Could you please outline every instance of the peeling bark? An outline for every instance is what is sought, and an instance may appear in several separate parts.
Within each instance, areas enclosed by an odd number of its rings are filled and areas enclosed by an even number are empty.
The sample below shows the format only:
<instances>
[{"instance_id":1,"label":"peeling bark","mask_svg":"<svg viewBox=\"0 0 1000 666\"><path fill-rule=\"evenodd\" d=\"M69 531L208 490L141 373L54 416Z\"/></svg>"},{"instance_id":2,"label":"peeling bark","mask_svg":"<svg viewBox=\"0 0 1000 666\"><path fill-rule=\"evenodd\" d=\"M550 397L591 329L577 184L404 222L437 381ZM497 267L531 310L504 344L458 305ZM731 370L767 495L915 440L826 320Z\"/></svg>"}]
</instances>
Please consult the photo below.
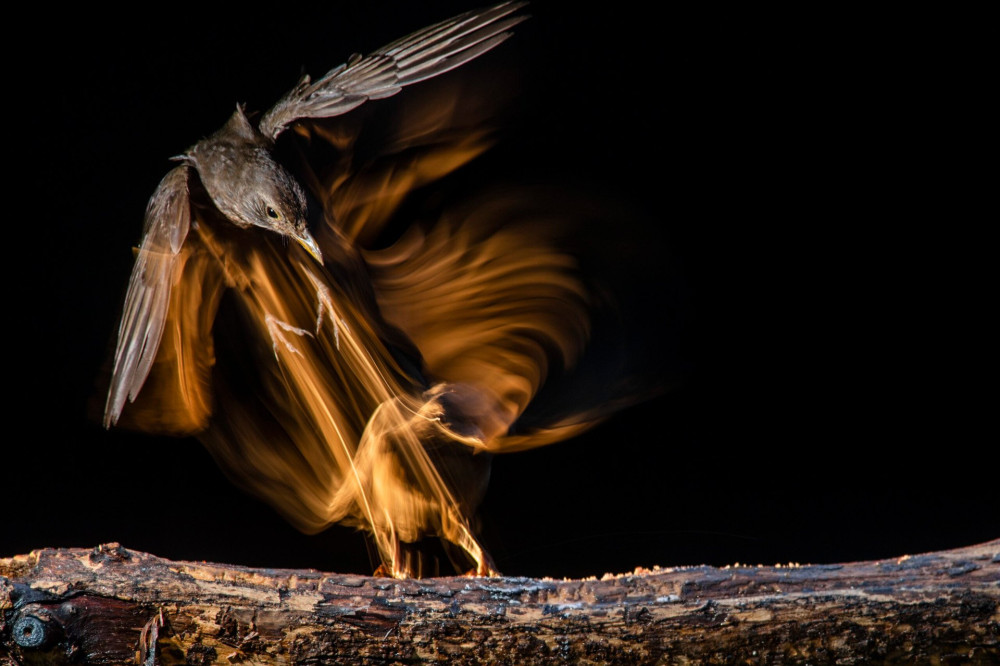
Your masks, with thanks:
<instances>
[{"instance_id":1,"label":"peeling bark","mask_svg":"<svg viewBox=\"0 0 1000 666\"><path fill-rule=\"evenodd\" d=\"M0 664L26 663L151 664L490 663L841 663L1000 663L1000 539L975 547L888 560L830 565L713 568L706 566L643 570L599 579L453 578L409 580L171 561L111 544L91 549L45 549L0 561Z\"/></svg>"}]
</instances>

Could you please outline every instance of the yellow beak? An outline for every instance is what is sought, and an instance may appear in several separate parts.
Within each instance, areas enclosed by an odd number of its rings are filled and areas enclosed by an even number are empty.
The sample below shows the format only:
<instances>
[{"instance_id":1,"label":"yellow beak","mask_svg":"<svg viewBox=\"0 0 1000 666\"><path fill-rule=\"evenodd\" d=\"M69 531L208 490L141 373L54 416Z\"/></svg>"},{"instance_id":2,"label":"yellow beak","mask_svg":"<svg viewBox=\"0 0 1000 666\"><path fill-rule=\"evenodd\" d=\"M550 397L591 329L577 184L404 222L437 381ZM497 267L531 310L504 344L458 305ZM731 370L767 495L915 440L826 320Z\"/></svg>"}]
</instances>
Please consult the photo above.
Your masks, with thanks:
<instances>
[{"instance_id":1,"label":"yellow beak","mask_svg":"<svg viewBox=\"0 0 1000 666\"><path fill-rule=\"evenodd\" d=\"M318 245L313 237L309 234L308 230L304 229L301 234L293 236L297 242L301 245L321 264L323 264L322 255Z\"/></svg>"}]
</instances>

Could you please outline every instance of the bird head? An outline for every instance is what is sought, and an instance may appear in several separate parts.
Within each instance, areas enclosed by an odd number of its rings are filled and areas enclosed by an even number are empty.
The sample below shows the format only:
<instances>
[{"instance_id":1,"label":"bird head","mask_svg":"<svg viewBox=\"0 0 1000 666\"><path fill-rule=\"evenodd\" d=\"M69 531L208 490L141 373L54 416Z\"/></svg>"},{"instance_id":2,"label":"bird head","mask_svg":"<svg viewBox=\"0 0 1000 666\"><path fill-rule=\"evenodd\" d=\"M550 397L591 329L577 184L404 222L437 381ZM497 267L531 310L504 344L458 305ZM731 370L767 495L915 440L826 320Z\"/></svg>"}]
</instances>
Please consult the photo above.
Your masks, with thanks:
<instances>
[{"instance_id":1,"label":"bird head","mask_svg":"<svg viewBox=\"0 0 1000 666\"><path fill-rule=\"evenodd\" d=\"M266 150L255 156L246 175L247 187L237 199L238 215L243 223L265 228L295 240L301 245L318 261L322 263L322 256L317 243L308 230L307 219L307 203L303 189L290 173L272 159Z\"/></svg>"},{"instance_id":2,"label":"bird head","mask_svg":"<svg viewBox=\"0 0 1000 666\"><path fill-rule=\"evenodd\" d=\"M257 226L273 231L298 242L318 261L322 262L322 256L318 245L308 230L306 196L300 184L272 155L270 142L252 127L239 105L228 122L216 133L192 146L180 159L194 166L205 189L215 205L231 222L241 227Z\"/></svg>"}]
</instances>

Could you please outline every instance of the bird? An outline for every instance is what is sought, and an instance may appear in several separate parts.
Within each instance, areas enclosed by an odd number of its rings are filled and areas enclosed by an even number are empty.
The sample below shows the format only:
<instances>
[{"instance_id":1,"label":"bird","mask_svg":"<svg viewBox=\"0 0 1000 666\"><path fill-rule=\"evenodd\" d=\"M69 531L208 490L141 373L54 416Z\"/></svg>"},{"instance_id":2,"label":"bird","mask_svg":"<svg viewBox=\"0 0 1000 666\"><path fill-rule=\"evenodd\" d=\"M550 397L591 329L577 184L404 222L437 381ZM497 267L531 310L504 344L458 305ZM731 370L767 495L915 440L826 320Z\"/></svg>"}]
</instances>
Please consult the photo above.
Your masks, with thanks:
<instances>
[{"instance_id":1,"label":"bird","mask_svg":"<svg viewBox=\"0 0 1000 666\"><path fill-rule=\"evenodd\" d=\"M300 184L275 159L271 151L280 134L297 120L340 116L369 100L393 96L403 87L446 72L490 50L511 35L508 30L526 17L514 14L524 3L506 2L484 11L466 13L426 28L382 48L365 57L356 56L313 83L307 74L264 115L257 127L253 127L240 106L221 129L175 158L182 163L163 179L148 204L142 243L130 286L115 358L114 382L106 404L105 427L117 421L126 397L134 398L145 379L162 333L164 304L169 295L170 281L161 278L171 272L190 227L188 183L193 169L217 209L237 227L256 226L275 231L301 243L316 259L321 260L317 244L306 227L306 199Z\"/></svg>"},{"instance_id":2,"label":"bird","mask_svg":"<svg viewBox=\"0 0 1000 666\"><path fill-rule=\"evenodd\" d=\"M410 192L465 165L490 147L490 139L472 123L456 131L454 116L435 125L441 106L432 96L411 124L419 127L386 152L401 159L353 163L354 133L330 124L359 106L456 69L500 45L525 18L523 2L505 2L438 22L364 56L356 55L313 82L307 74L259 118L239 104L222 128L181 152L149 200L118 330L103 418L106 429L121 424L144 431L198 437L232 481L271 504L300 530L311 534L339 522L368 532L382 561L377 573L398 578L424 575L425 567L409 545L430 537L439 538L456 565L476 575L497 575L496 566L476 536L472 517L487 488L491 456L562 440L592 426L600 417L582 412L524 430L516 424L553 367L570 367L587 344L589 296L571 257L559 248L525 198L497 196L487 206L461 205L427 226L413 225L390 247L370 248L363 241L384 227ZM279 145L289 137L306 139L293 166L279 156ZM307 153L320 144L336 155L317 166Z\"/></svg>"}]
</instances>

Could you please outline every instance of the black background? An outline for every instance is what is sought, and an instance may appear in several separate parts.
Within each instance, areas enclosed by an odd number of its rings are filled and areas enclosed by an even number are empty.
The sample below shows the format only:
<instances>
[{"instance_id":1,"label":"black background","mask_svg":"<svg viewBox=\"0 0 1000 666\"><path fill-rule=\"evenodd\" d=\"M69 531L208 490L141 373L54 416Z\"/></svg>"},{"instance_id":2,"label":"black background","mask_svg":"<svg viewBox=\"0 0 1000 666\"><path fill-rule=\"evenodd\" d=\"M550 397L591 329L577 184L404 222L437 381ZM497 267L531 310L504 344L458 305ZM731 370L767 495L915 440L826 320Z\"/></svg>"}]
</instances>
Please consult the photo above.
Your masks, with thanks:
<instances>
[{"instance_id":1,"label":"black background","mask_svg":"<svg viewBox=\"0 0 1000 666\"><path fill-rule=\"evenodd\" d=\"M1000 536L996 494L994 267L995 178L988 178L997 146L987 135L985 53L972 17L789 14L661 9L654 16L639 3L613 3L598 11L539 1L511 40L473 66L517 71L517 120L481 173L547 175L619 201L630 214L604 229L600 280L616 291L647 367L672 388L573 441L498 459L482 513L484 542L505 574L577 576L658 565L844 561L967 545ZM264 110L306 70L317 76L356 51L365 52L474 5L460 2L329 3L322 10L284 2L266 15L176 7L142 15L98 15L80 8L25 19L21 45L7 56L8 205L6 238L9 306L4 316L8 362L0 556L47 546L92 546L108 540L170 558L367 572L371 566L362 537L339 527L312 537L296 533L270 509L230 486L197 442L105 431L87 415L117 322L146 201L175 155L222 124L238 101Z\"/></svg>"}]
</instances>

